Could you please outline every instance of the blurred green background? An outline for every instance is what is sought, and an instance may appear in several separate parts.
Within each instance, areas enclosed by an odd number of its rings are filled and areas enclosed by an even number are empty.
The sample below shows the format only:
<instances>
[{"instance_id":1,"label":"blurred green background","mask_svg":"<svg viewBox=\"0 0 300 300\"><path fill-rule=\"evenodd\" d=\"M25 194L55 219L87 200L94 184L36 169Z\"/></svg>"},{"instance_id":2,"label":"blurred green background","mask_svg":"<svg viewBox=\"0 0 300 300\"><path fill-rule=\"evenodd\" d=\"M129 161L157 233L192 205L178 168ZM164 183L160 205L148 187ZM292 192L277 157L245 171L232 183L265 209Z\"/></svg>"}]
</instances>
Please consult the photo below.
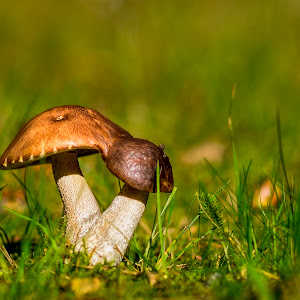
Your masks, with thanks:
<instances>
[{"instance_id":1,"label":"blurred green background","mask_svg":"<svg viewBox=\"0 0 300 300\"><path fill-rule=\"evenodd\" d=\"M225 178L233 178L231 143L227 124L231 97L234 92L232 119L240 164L253 160L251 179L254 185L264 176L273 172L278 168L278 157L275 118L276 107L280 112L282 121L283 143L288 171L291 177L300 177L299 135L300 65L300 4L297 0L253 1L182 1L176 0L154 1L121 0L31 1L2 1L0 8L0 139L0 153L4 150L24 122L43 110L57 105L74 104L91 107L101 112L136 136L148 139L158 144L163 142L173 165L175 180L178 187L177 204L181 207L188 207L192 201L199 182L214 190L218 186L203 160L206 156ZM112 197L108 186L118 187L113 177L105 169L98 155L81 160L84 170L96 193L104 193L105 203ZM14 180L9 172L0 172L1 182L7 182ZM89 172L96 164L98 172Z\"/></svg>"}]
</instances>

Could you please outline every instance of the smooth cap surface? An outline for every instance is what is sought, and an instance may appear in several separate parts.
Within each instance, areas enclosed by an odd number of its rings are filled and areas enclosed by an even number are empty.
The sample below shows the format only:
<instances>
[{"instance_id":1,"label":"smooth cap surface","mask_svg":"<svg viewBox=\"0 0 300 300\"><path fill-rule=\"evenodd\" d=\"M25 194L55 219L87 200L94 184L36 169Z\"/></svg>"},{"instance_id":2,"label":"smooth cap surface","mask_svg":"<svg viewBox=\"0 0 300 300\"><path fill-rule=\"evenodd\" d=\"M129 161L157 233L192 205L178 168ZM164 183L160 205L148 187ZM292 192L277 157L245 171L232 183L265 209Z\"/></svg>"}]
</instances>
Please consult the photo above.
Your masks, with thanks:
<instances>
[{"instance_id":1,"label":"smooth cap surface","mask_svg":"<svg viewBox=\"0 0 300 300\"><path fill-rule=\"evenodd\" d=\"M132 137L128 132L112 122L98 112L94 110L77 106L60 106L48 110L38 115L25 124L0 158L0 169L10 169L21 168L28 165L49 162L49 157L56 154L68 151L76 151L79 157L80 156L101 152L104 158L107 156L108 150L115 140L121 137Z\"/></svg>"},{"instance_id":2,"label":"smooth cap surface","mask_svg":"<svg viewBox=\"0 0 300 300\"><path fill-rule=\"evenodd\" d=\"M163 149L148 141L142 139L133 138L129 139L119 139L110 149L106 161L108 169L119 178L131 186L141 191L156 192L156 175L157 161L159 161L160 169L160 190L163 192L171 192L174 186L172 168L168 158Z\"/></svg>"}]
</instances>

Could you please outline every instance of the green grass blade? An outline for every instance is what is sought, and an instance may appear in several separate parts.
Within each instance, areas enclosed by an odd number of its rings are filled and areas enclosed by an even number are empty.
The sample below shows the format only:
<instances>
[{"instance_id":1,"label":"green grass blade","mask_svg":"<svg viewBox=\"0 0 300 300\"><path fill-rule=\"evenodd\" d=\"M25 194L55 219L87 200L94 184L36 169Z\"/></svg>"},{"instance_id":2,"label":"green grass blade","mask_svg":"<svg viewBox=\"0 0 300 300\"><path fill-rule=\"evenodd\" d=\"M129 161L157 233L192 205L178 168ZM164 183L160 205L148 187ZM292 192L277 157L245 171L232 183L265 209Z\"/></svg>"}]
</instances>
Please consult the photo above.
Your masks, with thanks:
<instances>
[{"instance_id":1,"label":"green grass blade","mask_svg":"<svg viewBox=\"0 0 300 300\"><path fill-rule=\"evenodd\" d=\"M58 247L55 240L51 237L51 234L50 234L48 229L44 226L35 220L18 212L14 210L9 208L5 208L6 210L20 218L30 222L39 227L46 235L49 238L52 245L57 251Z\"/></svg>"},{"instance_id":2,"label":"green grass blade","mask_svg":"<svg viewBox=\"0 0 300 300\"><path fill-rule=\"evenodd\" d=\"M156 183L157 191L156 189L157 195L157 215L159 231L160 243L161 248L160 252L160 256L163 257L165 250L164 239L162 225L161 207L160 188L160 170L159 161L157 161L156 176Z\"/></svg>"}]
</instances>

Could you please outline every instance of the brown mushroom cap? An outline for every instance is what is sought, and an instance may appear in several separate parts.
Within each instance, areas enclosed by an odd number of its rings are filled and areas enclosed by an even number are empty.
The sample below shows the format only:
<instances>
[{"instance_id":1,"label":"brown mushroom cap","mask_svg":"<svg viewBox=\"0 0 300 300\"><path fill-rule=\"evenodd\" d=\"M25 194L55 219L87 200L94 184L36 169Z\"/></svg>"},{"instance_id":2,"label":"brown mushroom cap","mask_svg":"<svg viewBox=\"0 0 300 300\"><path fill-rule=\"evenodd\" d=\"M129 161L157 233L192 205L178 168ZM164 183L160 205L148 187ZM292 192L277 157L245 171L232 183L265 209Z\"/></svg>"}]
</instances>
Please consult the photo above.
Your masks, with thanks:
<instances>
[{"instance_id":1,"label":"brown mushroom cap","mask_svg":"<svg viewBox=\"0 0 300 300\"><path fill-rule=\"evenodd\" d=\"M38 115L25 124L0 158L0 169L10 169L21 168L29 165L50 162L49 157L62 152L71 151L76 151L79 156L89 155L100 151L105 159L109 148L115 140L121 137L131 138L132 136L126 131L106 118L95 110L85 108L78 106L60 106L48 110Z\"/></svg>"},{"instance_id":2,"label":"brown mushroom cap","mask_svg":"<svg viewBox=\"0 0 300 300\"><path fill-rule=\"evenodd\" d=\"M161 148L146 140L133 138L131 134L109 120L101 114L94 110L78 106L60 106L48 110L38 115L25 124L0 158L0 169L14 169L36 164L47 163L51 163L51 156L68 151L76 152L78 156L83 156L100 152L107 165L108 169L119 178L131 186L139 190L151 192L155 191L155 172L158 159L161 171L160 182L162 192L170 192L173 188L173 181L172 168L168 158Z\"/></svg>"},{"instance_id":3,"label":"brown mushroom cap","mask_svg":"<svg viewBox=\"0 0 300 300\"><path fill-rule=\"evenodd\" d=\"M163 151L163 149L146 140L134 138L128 139L121 138L113 144L109 151L106 159L106 163L109 170L119 178L131 186L139 190L151 192L156 191L156 175L157 161L159 161L160 169L160 188L162 192L171 192L174 186L172 168L168 158Z\"/></svg>"}]
</instances>

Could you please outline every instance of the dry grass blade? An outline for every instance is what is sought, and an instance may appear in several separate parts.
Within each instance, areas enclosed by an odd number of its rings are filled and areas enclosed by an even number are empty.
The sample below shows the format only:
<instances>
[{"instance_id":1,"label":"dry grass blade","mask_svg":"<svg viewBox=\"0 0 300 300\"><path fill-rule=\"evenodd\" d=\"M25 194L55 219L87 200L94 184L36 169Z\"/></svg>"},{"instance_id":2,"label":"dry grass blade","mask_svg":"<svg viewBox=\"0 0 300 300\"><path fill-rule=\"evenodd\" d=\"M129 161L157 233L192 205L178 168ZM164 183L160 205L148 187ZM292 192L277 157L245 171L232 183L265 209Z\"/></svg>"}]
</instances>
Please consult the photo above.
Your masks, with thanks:
<instances>
[{"instance_id":1,"label":"dry grass blade","mask_svg":"<svg viewBox=\"0 0 300 300\"><path fill-rule=\"evenodd\" d=\"M2 245L0 245L0 250L7 260L11 266L11 267L16 268L17 268L17 264L16 263L11 257L4 246Z\"/></svg>"}]
</instances>

